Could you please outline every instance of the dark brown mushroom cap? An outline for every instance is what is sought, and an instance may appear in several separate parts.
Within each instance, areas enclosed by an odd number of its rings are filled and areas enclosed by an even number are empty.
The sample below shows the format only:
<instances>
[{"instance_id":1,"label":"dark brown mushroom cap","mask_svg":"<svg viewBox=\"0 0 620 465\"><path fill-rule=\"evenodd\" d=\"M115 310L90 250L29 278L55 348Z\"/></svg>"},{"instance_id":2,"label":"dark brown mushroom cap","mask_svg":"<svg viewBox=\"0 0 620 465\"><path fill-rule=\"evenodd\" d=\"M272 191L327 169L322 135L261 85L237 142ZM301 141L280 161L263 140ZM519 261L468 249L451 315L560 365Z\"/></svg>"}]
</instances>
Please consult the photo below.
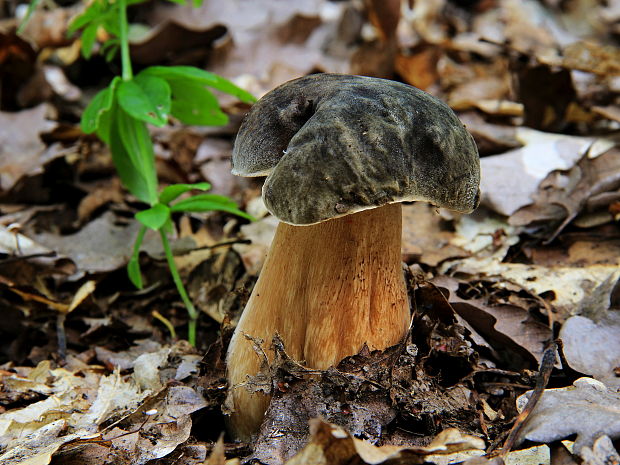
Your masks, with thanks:
<instances>
[{"instance_id":1,"label":"dark brown mushroom cap","mask_svg":"<svg viewBox=\"0 0 620 465\"><path fill-rule=\"evenodd\" d=\"M263 189L263 199L269 211L284 222L297 225L311 224L389 203L422 200L437 206L463 212L471 212L478 205L480 172L478 152L472 137L451 109L440 100L414 87L388 80L358 76L327 74L316 74L287 82L262 97L252 108L241 125L233 151L233 173L242 176L267 176Z\"/></svg>"}]
</instances>

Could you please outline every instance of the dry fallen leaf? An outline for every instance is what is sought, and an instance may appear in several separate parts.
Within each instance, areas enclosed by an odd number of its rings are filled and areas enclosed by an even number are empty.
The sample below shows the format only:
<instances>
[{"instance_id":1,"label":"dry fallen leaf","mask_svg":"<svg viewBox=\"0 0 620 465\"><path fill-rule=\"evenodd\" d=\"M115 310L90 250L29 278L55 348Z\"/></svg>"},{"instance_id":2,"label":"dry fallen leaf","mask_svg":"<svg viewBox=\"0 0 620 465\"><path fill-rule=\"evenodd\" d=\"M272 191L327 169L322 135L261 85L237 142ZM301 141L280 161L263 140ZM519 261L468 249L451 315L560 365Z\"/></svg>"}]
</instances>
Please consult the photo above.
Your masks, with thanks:
<instances>
[{"instance_id":1,"label":"dry fallen leaf","mask_svg":"<svg viewBox=\"0 0 620 465\"><path fill-rule=\"evenodd\" d=\"M515 213L518 209L534 202L534 195L538 190L540 184L548 174L555 170L567 170L571 168L579 161L594 142L595 138L588 138L545 133L519 127L515 136L526 144L522 147L499 155L481 158L481 181L482 203L488 206L498 213L509 216ZM599 150L604 150L610 146L606 145Z\"/></svg>"},{"instance_id":2,"label":"dry fallen leaf","mask_svg":"<svg viewBox=\"0 0 620 465\"><path fill-rule=\"evenodd\" d=\"M304 75L316 68L326 68L332 71L346 72L349 68L346 60L339 56L331 57L327 47L330 37L336 34L336 26L344 11L344 6L319 0L306 0L294 2L275 3L269 0L258 0L250 3L235 1L223 3L210 0L203 2L200 8L178 5L173 8L168 6L152 9L150 13L150 22L156 24L166 21L173 21L189 29L200 30L217 25L223 26L228 33L220 42L217 59L213 62L210 70L225 77L235 79L248 75L258 79L264 92L287 80Z\"/></svg>"},{"instance_id":3,"label":"dry fallen leaf","mask_svg":"<svg viewBox=\"0 0 620 465\"><path fill-rule=\"evenodd\" d=\"M479 267L475 266L469 267L473 262L458 264L458 270L473 274L478 273L496 279L498 286L508 286L513 283L537 295L549 292L553 293L550 299L559 319L563 319L573 315L582 314L588 316L595 316L609 307L611 297L615 284L620 278L620 271L617 266L601 265L596 265L585 268L573 267L542 267L516 263L512 264L498 264Z\"/></svg>"},{"instance_id":4,"label":"dry fallen leaf","mask_svg":"<svg viewBox=\"0 0 620 465\"><path fill-rule=\"evenodd\" d=\"M609 436L603 435L597 439L591 447L583 447L580 454L584 461L583 461L582 465L615 465L620 463L620 455L614 447L612 442Z\"/></svg>"},{"instance_id":5,"label":"dry fallen leaf","mask_svg":"<svg viewBox=\"0 0 620 465\"><path fill-rule=\"evenodd\" d=\"M26 234L38 243L55 251L59 254L70 258L77 266L78 272L74 279L85 273L90 273L110 271L123 267L127 262L132 252L133 243L140 227L138 221L132 221L127 225L119 225L115 214L109 211L88 223L80 230L73 234L63 236L49 232L34 233ZM143 248L158 247L159 241L156 233L147 232Z\"/></svg>"},{"instance_id":6,"label":"dry fallen leaf","mask_svg":"<svg viewBox=\"0 0 620 465\"><path fill-rule=\"evenodd\" d=\"M580 378L567 388L546 389L521 431L519 437L520 442L526 439L538 442L547 443L565 438L576 433L575 451L579 452L583 446L592 446L596 437L602 433L613 439L620 438L620 393L607 388L603 383L590 378ZM528 391L517 399L517 407L521 412L533 391Z\"/></svg>"},{"instance_id":7,"label":"dry fallen leaf","mask_svg":"<svg viewBox=\"0 0 620 465\"><path fill-rule=\"evenodd\" d=\"M442 227L446 223L433 207L425 203L418 202L410 205L403 205L402 226L402 244L401 249L406 261L414 260L434 267L446 260L470 255L468 251L451 242L455 234Z\"/></svg>"},{"instance_id":8,"label":"dry fallen leaf","mask_svg":"<svg viewBox=\"0 0 620 465\"><path fill-rule=\"evenodd\" d=\"M47 148L40 138L40 134L51 131L57 124L45 118L52 108L47 104L42 104L36 107L15 113L0 112L0 191L7 191L12 188L15 183L24 176L43 172L43 166L54 158L61 155L60 151Z\"/></svg>"},{"instance_id":9,"label":"dry fallen leaf","mask_svg":"<svg viewBox=\"0 0 620 465\"><path fill-rule=\"evenodd\" d=\"M46 464L54 454L75 453L65 449L71 444L93 441L92 447L104 447L101 460L88 461L92 465L107 463L119 463L116 458L122 449L131 457L131 463L140 464L167 455L189 438L192 424L190 413L207 406L205 399L191 387L167 384L165 378L179 374L173 363L168 361L168 355L173 354L172 361L180 366L183 360L191 355L195 364L199 363L195 354L188 354L186 345L178 344L171 347L154 347L137 358L133 375L121 376L119 368L109 375L100 376L101 367L88 365L75 358L68 358L66 368L52 368L49 361L42 362L35 368L19 368L19 374L6 373L2 380L5 391L15 394L23 393L25 404L34 392L40 395L24 407L11 409L0 415L0 446L4 453L0 457L3 463L19 463ZM33 462L20 462L26 453ZM181 376L187 377L188 367ZM99 430L105 422L106 428ZM102 433L105 441L101 443Z\"/></svg>"},{"instance_id":10,"label":"dry fallen leaf","mask_svg":"<svg viewBox=\"0 0 620 465\"><path fill-rule=\"evenodd\" d=\"M355 463L374 465L394 463L401 463L420 464L425 462L425 457L439 454L448 456L461 451L470 450L484 450L485 442L480 438L462 433L452 428L447 429L438 434L427 447L408 447L389 445L378 447L367 442L356 438L341 428L314 418L310 423L312 437L308 444L294 457L285 463L288 465L305 465L309 463L320 465L333 465Z\"/></svg>"},{"instance_id":11,"label":"dry fallen leaf","mask_svg":"<svg viewBox=\"0 0 620 465\"><path fill-rule=\"evenodd\" d=\"M476 333L481 335L493 348L510 351L515 359L519 355L527 362L531 362L535 359L540 362L546 344L553 336L550 328L532 318L529 311L515 305L490 305L482 299L474 299L466 300L459 297L457 293L459 282L452 278L440 276L432 280L435 285L447 288L450 292L448 299L454 309Z\"/></svg>"},{"instance_id":12,"label":"dry fallen leaf","mask_svg":"<svg viewBox=\"0 0 620 465\"><path fill-rule=\"evenodd\" d=\"M611 310L599 317L596 321L582 316L574 316L568 319L561 328L559 336L563 340L565 354L570 367L581 373L592 376L612 389L620 387L620 378L615 374L614 370L620 367L620 311Z\"/></svg>"}]
</instances>

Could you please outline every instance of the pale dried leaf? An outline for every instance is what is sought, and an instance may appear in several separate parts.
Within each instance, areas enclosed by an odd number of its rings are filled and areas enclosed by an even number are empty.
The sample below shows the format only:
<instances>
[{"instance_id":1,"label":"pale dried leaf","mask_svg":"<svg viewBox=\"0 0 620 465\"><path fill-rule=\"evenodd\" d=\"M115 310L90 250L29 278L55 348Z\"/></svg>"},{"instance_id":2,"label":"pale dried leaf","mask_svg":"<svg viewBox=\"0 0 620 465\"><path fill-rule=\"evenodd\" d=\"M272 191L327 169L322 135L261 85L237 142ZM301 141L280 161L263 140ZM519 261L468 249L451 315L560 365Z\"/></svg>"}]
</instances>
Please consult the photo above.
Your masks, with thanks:
<instances>
[{"instance_id":1,"label":"pale dried leaf","mask_svg":"<svg viewBox=\"0 0 620 465\"><path fill-rule=\"evenodd\" d=\"M164 367L171 352L171 348L166 347L154 352L146 353L139 356L135 361L133 366L134 370L133 377L140 388L154 391L162 387L162 381L159 374L161 368Z\"/></svg>"},{"instance_id":2,"label":"pale dried leaf","mask_svg":"<svg viewBox=\"0 0 620 465\"><path fill-rule=\"evenodd\" d=\"M592 376L612 388L620 387L620 377L615 376L614 369L620 366L620 311L609 311L596 321L582 316L574 316L570 318L563 324L559 336L563 340L565 354L570 367L581 373Z\"/></svg>"},{"instance_id":3,"label":"pale dried leaf","mask_svg":"<svg viewBox=\"0 0 620 465\"><path fill-rule=\"evenodd\" d=\"M72 311L76 308L90 295L95 291L96 285L95 281L90 280L85 282L78 290L75 294L72 300L69 305L67 312L68 313Z\"/></svg>"},{"instance_id":4,"label":"pale dried leaf","mask_svg":"<svg viewBox=\"0 0 620 465\"><path fill-rule=\"evenodd\" d=\"M614 447L612 442L609 436L603 435L596 440L591 448L587 447L583 447L580 454L584 461L582 465L616 465L620 463L620 455Z\"/></svg>"},{"instance_id":5,"label":"pale dried leaf","mask_svg":"<svg viewBox=\"0 0 620 465\"><path fill-rule=\"evenodd\" d=\"M575 443L575 451L580 451L582 447L591 445L601 433L608 435L613 439L620 437L620 393L610 390L601 382L588 378L580 378L574 382L573 386L563 388L549 389L544 392L529 417L519 436L519 441L528 440L545 443L563 439L573 434L578 434ZM517 405L518 409L522 410L533 391L529 391L518 398Z\"/></svg>"},{"instance_id":6,"label":"pale dried leaf","mask_svg":"<svg viewBox=\"0 0 620 465\"><path fill-rule=\"evenodd\" d=\"M456 270L472 275L479 275L496 281L499 287L508 287L515 284L532 293L538 295L548 292L553 292L551 303L557 312L560 319L579 314L592 317L596 317L610 306L610 300L615 284L620 278L620 271L617 266L609 265L594 265L587 267L569 267L559 266L551 267L514 263L500 263L494 259L479 259L471 257L449 265L452 271Z\"/></svg>"},{"instance_id":7,"label":"pale dried leaf","mask_svg":"<svg viewBox=\"0 0 620 465\"><path fill-rule=\"evenodd\" d=\"M62 420L58 420L22 436L18 444L14 447L10 448L4 453L0 455L0 462L4 465L47 465L51 460L52 456L62 445L79 437L79 434L74 434L62 435L66 428L66 423Z\"/></svg>"}]
</instances>

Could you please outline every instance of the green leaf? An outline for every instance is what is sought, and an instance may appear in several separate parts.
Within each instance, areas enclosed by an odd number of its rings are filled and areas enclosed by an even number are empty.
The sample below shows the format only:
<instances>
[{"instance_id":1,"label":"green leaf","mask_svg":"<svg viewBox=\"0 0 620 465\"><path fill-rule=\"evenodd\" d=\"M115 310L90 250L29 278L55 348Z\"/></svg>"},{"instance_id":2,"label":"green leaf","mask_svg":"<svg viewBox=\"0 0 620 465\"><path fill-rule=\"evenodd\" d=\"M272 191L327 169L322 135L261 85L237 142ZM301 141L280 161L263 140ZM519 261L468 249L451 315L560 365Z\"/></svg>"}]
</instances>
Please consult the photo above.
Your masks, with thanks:
<instances>
[{"instance_id":1,"label":"green leaf","mask_svg":"<svg viewBox=\"0 0 620 465\"><path fill-rule=\"evenodd\" d=\"M143 289L143 284L139 261L139 257L140 247L143 241L146 230L146 226L141 226L133 246L133 252L127 266L128 275L132 283L139 289Z\"/></svg>"},{"instance_id":2,"label":"green leaf","mask_svg":"<svg viewBox=\"0 0 620 465\"><path fill-rule=\"evenodd\" d=\"M198 194L186 199L184 199L176 203L175 206L182 203L198 201L203 201L203 200L211 202L217 202L221 204L230 206L237 207L236 202L226 196L215 194Z\"/></svg>"},{"instance_id":3,"label":"green leaf","mask_svg":"<svg viewBox=\"0 0 620 465\"><path fill-rule=\"evenodd\" d=\"M147 227L154 230L159 230L166 222L170 216L170 208L162 203L157 203L152 207L146 210L137 213L135 216L137 220Z\"/></svg>"},{"instance_id":4,"label":"green leaf","mask_svg":"<svg viewBox=\"0 0 620 465\"><path fill-rule=\"evenodd\" d=\"M153 149L153 145L148 131L144 123L133 118L119 107L116 120L116 127L119 133L121 141L126 148L127 152L138 175L144 179L144 185L146 196L143 200L152 205L156 203L157 199L157 175L155 167L155 157Z\"/></svg>"},{"instance_id":5,"label":"green leaf","mask_svg":"<svg viewBox=\"0 0 620 465\"><path fill-rule=\"evenodd\" d=\"M96 131L97 136L106 144L109 146L110 144L110 134L112 122L112 117L113 111L108 111L100 114L99 120L98 127Z\"/></svg>"},{"instance_id":6,"label":"green leaf","mask_svg":"<svg viewBox=\"0 0 620 465\"><path fill-rule=\"evenodd\" d=\"M114 164L125 187L136 197L146 203L153 205L157 200L157 181L153 148L148 131L144 123L131 117L119 105L115 104L110 115L109 143Z\"/></svg>"},{"instance_id":7,"label":"green leaf","mask_svg":"<svg viewBox=\"0 0 620 465\"><path fill-rule=\"evenodd\" d=\"M185 199L178 202L170 207L170 212L176 212L180 211L187 212L206 212L215 210L228 212L247 219L251 221L255 220L252 216L242 211L237 207L236 203L227 197L211 194L202 194Z\"/></svg>"},{"instance_id":8,"label":"green leaf","mask_svg":"<svg viewBox=\"0 0 620 465\"><path fill-rule=\"evenodd\" d=\"M172 95L172 101L171 114L185 124L194 125L220 126L228 123L228 116L220 110L218 99L202 85L180 79L168 80L171 87Z\"/></svg>"},{"instance_id":9,"label":"green leaf","mask_svg":"<svg viewBox=\"0 0 620 465\"><path fill-rule=\"evenodd\" d=\"M165 125L171 108L171 94L170 87L166 81L158 77L146 76L137 76L132 80L126 81L122 81L118 89L118 101L121 106L128 114L137 119L160 127Z\"/></svg>"},{"instance_id":10,"label":"green leaf","mask_svg":"<svg viewBox=\"0 0 620 465\"><path fill-rule=\"evenodd\" d=\"M139 260L137 257L132 256L129 261L127 265L127 270L129 278L136 288L141 289L143 288L143 284Z\"/></svg>"},{"instance_id":11,"label":"green leaf","mask_svg":"<svg viewBox=\"0 0 620 465\"><path fill-rule=\"evenodd\" d=\"M107 32L111 35L118 37L120 37L121 28L120 27L120 23L118 17L118 8L113 8L104 16L99 19L100 23Z\"/></svg>"},{"instance_id":12,"label":"green leaf","mask_svg":"<svg viewBox=\"0 0 620 465\"><path fill-rule=\"evenodd\" d=\"M165 187L162 191L159 196L159 202L166 205L177 198L184 193L194 189L199 190L206 191L210 189L211 185L205 181L200 183L190 184L175 184Z\"/></svg>"},{"instance_id":13,"label":"green leaf","mask_svg":"<svg viewBox=\"0 0 620 465\"><path fill-rule=\"evenodd\" d=\"M67 30L69 34L71 34L83 28L90 23L99 22L101 16L104 11L110 5L104 0L95 0L86 8L84 12L73 19L70 24Z\"/></svg>"},{"instance_id":14,"label":"green leaf","mask_svg":"<svg viewBox=\"0 0 620 465\"><path fill-rule=\"evenodd\" d=\"M100 54L104 55L104 57L107 62L111 62L114 59L120 48L120 43L119 39L115 38L110 38L103 44L100 50Z\"/></svg>"},{"instance_id":15,"label":"green leaf","mask_svg":"<svg viewBox=\"0 0 620 465\"><path fill-rule=\"evenodd\" d=\"M99 25L95 23L91 23L83 30L81 38L81 47L82 55L87 59L91 58L92 51L95 44L98 26Z\"/></svg>"},{"instance_id":16,"label":"green leaf","mask_svg":"<svg viewBox=\"0 0 620 465\"><path fill-rule=\"evenodd\" d=\"M181 79L187 82L191 82L213 88L236 97L240 100L247 103L252 103L256 101L256 98L246 91L238 87L226 79L213 73L197 68L189 66L172 66L168 67L160 66L155 66L144 69L140 74L159 77L168 80L177 80Z\"/></svg>"},{"instance_id":17,"label":"green leaf","mask_svg":"<svg viewBox=\"0 0 620 465\"><path fill-rule=\"evenodd\" d=\"M84 111L81 120L81 128L84 133L89 134L95 132L99 128L102 116L110 110L113 104L115 88L120 79L119 77L115 77L111 82L108 87L96 94Z\"/></svg>"}]
</instances>

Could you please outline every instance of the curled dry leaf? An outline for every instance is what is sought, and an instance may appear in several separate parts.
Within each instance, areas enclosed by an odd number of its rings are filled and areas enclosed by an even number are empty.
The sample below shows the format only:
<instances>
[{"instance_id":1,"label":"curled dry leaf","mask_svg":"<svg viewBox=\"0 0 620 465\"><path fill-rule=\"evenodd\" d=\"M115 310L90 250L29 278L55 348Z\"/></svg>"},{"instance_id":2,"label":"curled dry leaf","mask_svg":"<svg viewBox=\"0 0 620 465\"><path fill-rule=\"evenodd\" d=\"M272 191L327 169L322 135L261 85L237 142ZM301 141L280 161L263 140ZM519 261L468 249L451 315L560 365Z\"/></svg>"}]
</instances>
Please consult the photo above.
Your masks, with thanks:
<instances>
[{"instance_id":1,"label":"curled dry leaf","mask_svg":"<svg viewBox=\"0 0 620 465\"><path fill-rule=\"evenodd\" d=\"M513 305L490 305L483 299L471 299L467 300L460 298L456 292L458 288L459 282L451 277L439 276L432 281L435 285L447 288L450 292L448 299L457 314L466 321L467 325L484 338L486 342L497 350L509 350L514 357L518 355L527 362L540 361L544 350L545 343L551 339L552 333L549 327L533 319L526 309Z\"/></svg>"},{"instance_id":2,"label":"curled dry leaf","mask_svg":"<svg viewBox=\"0 0 620 465\"><path fill-rule=\"evenodd\" d=\"M464 260L453 266L453 270L483 277L495 281L498 287L510 287L516 285L536 295L552 292L550 299L558 318L562 320L572 315L597 315L609 307L611 297L615 284L620 278L620 271L616 265L595 265L584 268L576 267L550 267L538 266L515 263L479 263L470 258Z\"/></svg>"},{"instance_id":3,"label":"curled dry leaf","mask_svg":"<svg viewBox=\"0 0 620 465\"><path fill-rule=\"evenodd\" d=\"M211 257L205 260L190 273L188 289L192 300L198 309L204 312L220 324L227 318L235 325L239 315L247 300L254 280L245 272L241 257L232 248L219 253L215 252ZM248 250L257 246L253 244L234 244ZM257 224L252 222L250 226Z\"/></svg>"},{"instance_id":4,"label":"curled dry leaf","mask_svg":"<svg viewBox=\"0 0 620 465\"><path fill-rule=\"evenodd\" d=\"M64 444L79 438L79 434L65 434L67 426L65 420L57 420L41 427L31 432L21 436L18 444L11 448L0 454L0 460L3 465L47 465L51 461L53 454L57 452Z\"/></svg>"},{"instance_id":5,"label":"curled dry leaf","mask_svg":"<svg viewBox=\"0 0 620 465\"><path fill-rule=\"evenodd\" d=\"M592 153L594 148L599 156L593 159L589 156L582 159L571 169L566 172L552 172L541 185L534 198L535 203L516 212L509 220L512 225L526 225L547 220L551 230L547 242L553 240L587 205L588 200L593 197L605 193L615 191L620 185L620 150L617 146L609 149L608 141L603 141L603 146L595 144L588 150L588 154ZM601 155L599 149L603 150Z\"/></svg>"},{"instance_id":6,"label":"curled dry leaf","mask_svg":"<svg viewBox=\"0 0 620 465\"><path fill-rule=\"evenodd\" d=\"M481 179L482 203L500 214L510 216L520 208L533 203L541 182L554 170L569 170L582 158L594 142L595 138L579 137L545 133L525 128L518 128L515 136L526 144L522 147L499 155L481 158ZM600 150L606 150L610 145L606 145ZM597 147L597 154L601 153Z\"/></svg>"}]
</instances>

